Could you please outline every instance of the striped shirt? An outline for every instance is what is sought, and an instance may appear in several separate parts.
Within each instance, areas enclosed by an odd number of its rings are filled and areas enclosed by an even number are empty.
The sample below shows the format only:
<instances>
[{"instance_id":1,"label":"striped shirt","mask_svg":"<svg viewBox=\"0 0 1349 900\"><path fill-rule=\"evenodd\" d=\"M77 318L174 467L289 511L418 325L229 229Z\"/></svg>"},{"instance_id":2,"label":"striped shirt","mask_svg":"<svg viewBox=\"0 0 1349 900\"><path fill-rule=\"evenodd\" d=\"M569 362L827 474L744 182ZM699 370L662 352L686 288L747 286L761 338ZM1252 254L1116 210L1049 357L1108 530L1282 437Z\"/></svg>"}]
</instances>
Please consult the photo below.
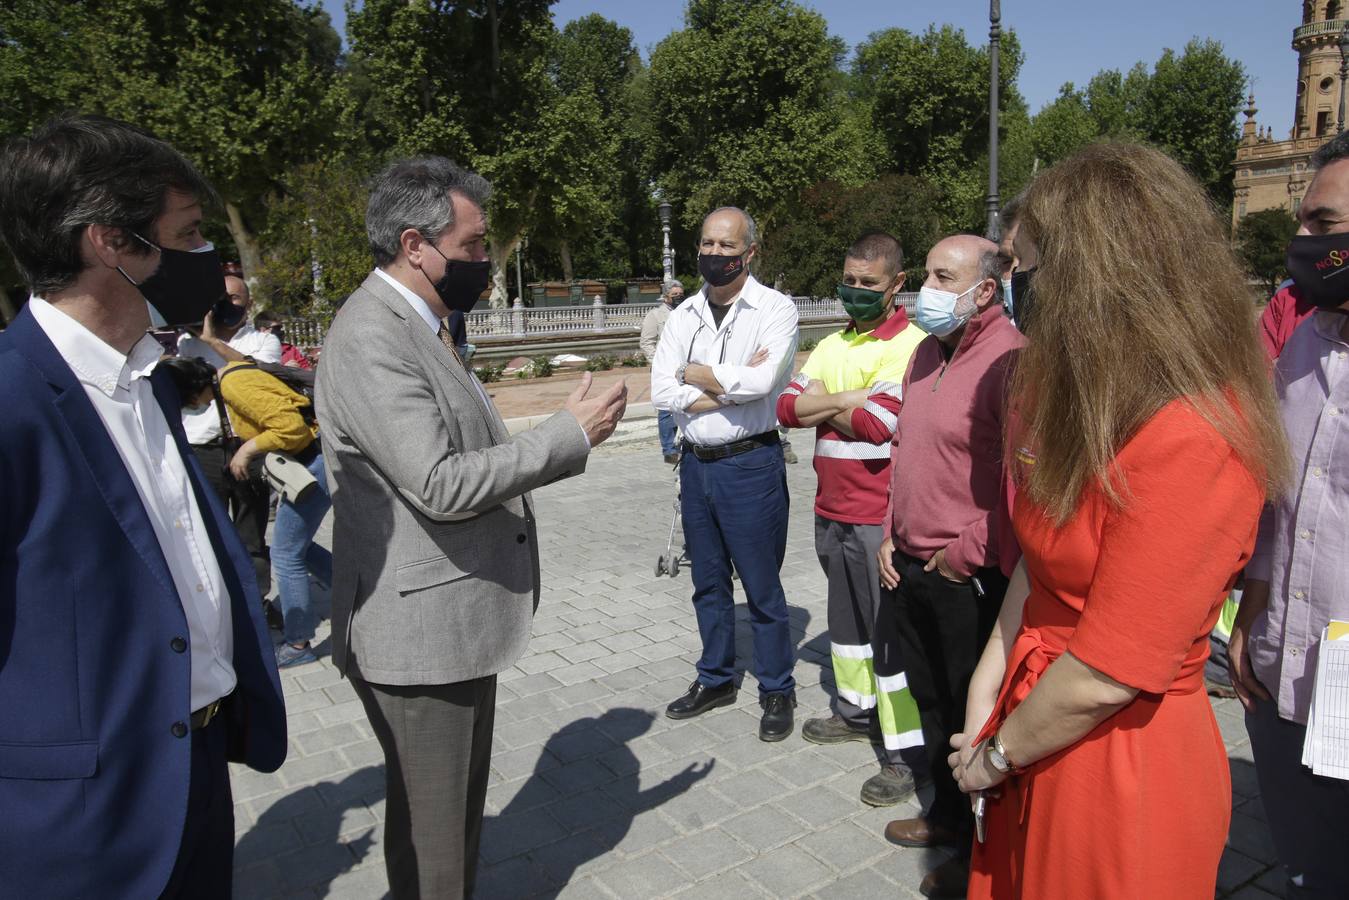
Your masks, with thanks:
<instances>
[{"instance_id":1,"label":"striped shirt","mask_svg":"<svg viewBox=\"0 0 1349 900\"><path fill-rule=\"evenodd\" d=\"M912 354L925 335L915 327L910 327L904 309L898 309L888 320L870 332L858 333L852 321L843 331L827 336L814 350L801 371L777 400L778 420L787 427L802 427L795 411L796 400L813 380L820 380L829 393L869 388L867 403L851 412L851 437L827 422L817 425L814 467L818 477L815 512L824 518L852 524L881 524L885 517L890 465L890 445L902 399L901 384Z\"/></svg>"}]
</instances>

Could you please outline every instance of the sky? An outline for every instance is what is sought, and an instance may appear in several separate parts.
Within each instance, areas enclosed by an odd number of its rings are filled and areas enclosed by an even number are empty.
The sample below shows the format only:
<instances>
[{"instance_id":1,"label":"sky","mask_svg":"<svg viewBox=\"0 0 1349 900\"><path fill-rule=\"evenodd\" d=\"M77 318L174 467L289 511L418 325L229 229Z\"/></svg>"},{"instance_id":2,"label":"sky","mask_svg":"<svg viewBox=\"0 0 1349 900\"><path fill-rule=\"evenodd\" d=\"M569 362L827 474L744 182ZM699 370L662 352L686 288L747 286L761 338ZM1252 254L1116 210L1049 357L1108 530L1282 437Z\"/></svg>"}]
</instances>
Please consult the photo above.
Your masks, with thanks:
<instances>
[{"instance_id":1,"label":"sky","mask_svg":"<svg viewBox=\"0 0 1349 900\"><path fill-rule=\"evenodd\" d=\"M1245 67L1256 95L1259 125L1273 127L1276 138L1286 138L1292 122L1296 83L1296 55L1290 47L1293 29L1300 23L1301 0L1001 0L1003 26L1017 31L1026 57L1018 84L1033 113L1055 98L1066 81L1081 87L1100 69L1115 68L1125 71L1140 60L1151 66L1167 47L1180 51L1193 37L1217 39ZM804 0L827 19L830 31L853 47L873 32L894 26L921 32L930 24L950 24L963 29L972 44L988 41L988 0L893 0ZM644 59L661 39L683 25L683 0L557 0L551 9L558 27L594 11L630 29ZM321 0L339 31L343 32L343 0Z\"/></svg>"}]
</instances>

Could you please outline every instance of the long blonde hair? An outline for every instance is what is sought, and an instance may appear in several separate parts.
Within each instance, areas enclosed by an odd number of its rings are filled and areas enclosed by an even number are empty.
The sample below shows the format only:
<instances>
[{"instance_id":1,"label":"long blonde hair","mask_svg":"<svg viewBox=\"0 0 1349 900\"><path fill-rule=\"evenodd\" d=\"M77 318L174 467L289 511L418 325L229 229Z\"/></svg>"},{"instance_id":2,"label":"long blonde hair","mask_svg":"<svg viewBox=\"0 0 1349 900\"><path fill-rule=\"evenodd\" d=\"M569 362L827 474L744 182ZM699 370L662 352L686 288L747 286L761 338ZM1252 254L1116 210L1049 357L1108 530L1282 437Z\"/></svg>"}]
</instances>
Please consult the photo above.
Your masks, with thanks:
<instances>
[{"instance_id":1,"label":"long blonde hair","mask_svg":"<svg viewBox=\"0 0 1349 900\"><path fill-rule=\"evenodd\" d=\"M1037 458L1021 488L1060 525L1073 515L1087 487L1096 482L1115 506L1124 504L1128 490L1112 463L1124 443L1163 406L1182 396L1229 442L1245 465L1272 493L1283 485L1290 459L1270 380L1268 362L1258 342L1249 288L1215 212L1200 186L1178 163L1156 149L1134 143L1100 142L1086 148L1040 175L1028 190L1018 223L1040 251L1032 286L1035 316L1013 380L1012 397L1022 416L1020 442L1033 448Z\"/></svg>"}]
</instances>

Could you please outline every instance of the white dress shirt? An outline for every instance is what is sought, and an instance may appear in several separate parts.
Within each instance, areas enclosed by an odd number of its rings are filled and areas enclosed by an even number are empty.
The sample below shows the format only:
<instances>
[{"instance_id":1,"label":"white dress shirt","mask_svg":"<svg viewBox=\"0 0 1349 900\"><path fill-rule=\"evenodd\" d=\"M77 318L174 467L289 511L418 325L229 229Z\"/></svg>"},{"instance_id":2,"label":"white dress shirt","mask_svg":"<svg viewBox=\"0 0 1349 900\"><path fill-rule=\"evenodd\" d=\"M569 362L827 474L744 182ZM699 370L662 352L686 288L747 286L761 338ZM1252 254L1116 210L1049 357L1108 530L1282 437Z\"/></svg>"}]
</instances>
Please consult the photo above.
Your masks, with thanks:
<instances>
[{"instance_id":1,"label":"white dress shirt","mask_svg":"<svg viewBox=\"0 0 1349 900\"><path fill-rule=\"evenodd\" d=\"M229 596L183 461L164 415L154 395L149 376L160 359L161 346L150 336L142 337L125 357L75 320L38 297L29 302L34 318L75 374L104 425L137 490L166 561L186 617L191 655L191 708L194 712L233 690L237 679L232 664L232 620Z\"/></svg>"},{"instance_id":2,"label":"white dress shirt","mask_svg":"<svg viewBox=\"0 0 1349 900\"><path fill-rule=\"evenodd\" d=\"M719 446L777 429L776 401L789 382L798 340L798 310L791 298L760 283L751 275L718 327L708 307L707 287L672 311L661 335L652 365L652 402L657 408L670 411L686 439L701 446ZM708 365L724 390L726 406L690 415L684 410L705 394L700 388L675 381L677 369L686 362ZM747 365L759 348L768 350L768 359L758 367Z\"/></svg>"},{"instance_id":3,"label":"white dress shirt","mask_svg":"<svg viewBox=\"0 0 1349 900\"><path fill-rule=\"evenodd\" d=\"M244 355L252 358L256 361L280 365L283 352L279 338L269 332L259 331L249 324L244 324L227 343L232 348Z\"/></svg>"}]
</instances>

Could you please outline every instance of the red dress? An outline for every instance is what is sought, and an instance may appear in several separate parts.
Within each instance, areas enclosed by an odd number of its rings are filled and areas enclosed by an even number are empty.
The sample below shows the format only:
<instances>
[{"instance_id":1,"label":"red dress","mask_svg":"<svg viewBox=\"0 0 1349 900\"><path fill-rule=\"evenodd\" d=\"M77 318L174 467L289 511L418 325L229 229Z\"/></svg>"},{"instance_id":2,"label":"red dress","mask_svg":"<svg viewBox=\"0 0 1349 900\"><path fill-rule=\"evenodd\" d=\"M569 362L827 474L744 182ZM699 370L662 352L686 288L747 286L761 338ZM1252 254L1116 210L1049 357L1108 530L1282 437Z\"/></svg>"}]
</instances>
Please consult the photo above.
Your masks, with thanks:
<instances>
[{"instance_id":1,"label":"red dress","mask_svg":"<svg viewBox=\"0 0 1349 900\"><path fill-rule=\"evenodd\" d=\"M1116 510L1095 488L1087 493L1074 517L1059 530L1021 493L1015 502L1014 521L1031 585L998 704L981 735L991 734L1026 696L1049 664L1066 650L1084 663L1139 691L1135 699L1077 742L1005 781L1000 798L987 801L985 844L975 843L968 898L1101 899L1211 898L1231 816L1230 778L1225 748L1202 683L1209 636L1228 590L1253 549L1264 490L1219 434L1188 405L1176 400L1148 421L1115 457L1127 481L1126 506Z\"/></svg>"}]
</instances>

